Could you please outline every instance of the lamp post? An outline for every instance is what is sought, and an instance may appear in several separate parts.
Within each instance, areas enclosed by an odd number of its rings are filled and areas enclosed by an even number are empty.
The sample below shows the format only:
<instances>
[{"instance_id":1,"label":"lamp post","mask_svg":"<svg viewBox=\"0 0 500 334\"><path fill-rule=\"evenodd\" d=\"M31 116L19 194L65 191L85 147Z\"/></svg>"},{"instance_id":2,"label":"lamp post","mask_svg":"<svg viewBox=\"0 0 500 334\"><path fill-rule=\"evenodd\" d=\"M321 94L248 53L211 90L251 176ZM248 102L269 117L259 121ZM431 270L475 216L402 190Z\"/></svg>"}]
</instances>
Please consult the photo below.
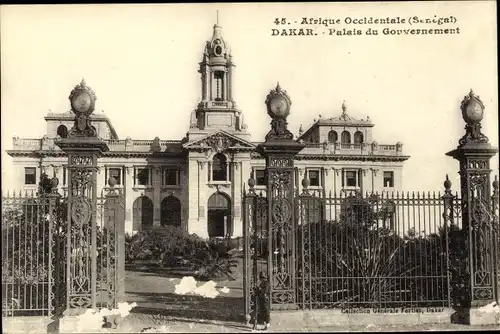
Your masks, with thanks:
<instances>
[{"instance_id":1,"label":"lamp post","mask_svg":"<svg viewBox=\"0 0 500 334\"><path fill-rule=\"evenodd\" d=\"M268 274L270 285L270 299L272 308L277 307L281 309L294 308L296 303L295 282L295 219L294 214L295 178L294 157L306 146L293 139L293 135L287 128L287 118L290 113L291 100L286 91L282 89L279 84L268 94L265 102L268 114L271 118L271 129L266 136L265 141L258 146L257 150L266 159L266 170L268 210Z\"/></svg>"},{"instance_id":2,"label":"lamp post","mask_svg":"<svg viewBox=\"0 0 500 334\"><path fill-rule=\"evenodd\" d=\"M459 169L461 188L462 218L462 227L467 240L465 244L468 258L465 264L465 270L468 274L468 280L465 284L465 307L475 307L482 306L494 300L496 285L498 278L497 268L494 267L494 252L496 240L494 238L494 222L491 203L490 160L497 153L497 149L491 146L488 139L481 131L481 122L483 118L485 106L478 96L471 90L469 94L465 96L461 104L462 116L466 124L465 128L466 133L459 141L458 148L445 154L459 161Z\"/></svg>"},{"instance_id":3,"label":"lamp post","mask_svg":"<svg viewBox=\"0 0 500 334\"><path fill-rule=\"evenodd\" d=\"M97 166L98 158L109 149L105 142L98 138L95 128L91 126L91 115L94 110L96 97L92 89L82 80L80 84L74 87L69 97L72 112L75 114L74 125L66 138L57 139L55 143L67 154L69 175L68 180L67 217L67 235L66 246L67 250L66 277L66 315L77 315L83 312L88 308L96 308L97 300L97 248L97 223L96 219L97 205ZM89 247L91 251L72 256L76 250Z\"/></svg>"}]
</instances>

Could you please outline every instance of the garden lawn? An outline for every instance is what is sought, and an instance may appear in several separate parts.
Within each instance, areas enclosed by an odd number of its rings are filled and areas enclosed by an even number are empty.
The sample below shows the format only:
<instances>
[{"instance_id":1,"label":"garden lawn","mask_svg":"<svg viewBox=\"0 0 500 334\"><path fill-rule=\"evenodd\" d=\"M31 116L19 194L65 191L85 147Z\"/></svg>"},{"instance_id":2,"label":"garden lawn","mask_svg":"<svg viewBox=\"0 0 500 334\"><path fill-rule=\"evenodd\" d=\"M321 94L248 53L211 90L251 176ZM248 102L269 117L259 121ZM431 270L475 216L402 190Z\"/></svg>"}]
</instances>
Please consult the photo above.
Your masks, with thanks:
<instances>
[{"instance_id":1,"label":"garden lawn","mask_svg":"<svg viewBox=\"0 0 500 334\"><path fill-rule=\"evenodd\" d=\"M141 317L145 320L154 318L163 319L159 324L167 320L184 320L203 321L207 320L241 322L244 315L243 282L243 266L241 258L237 258L238 264L233 270L234 281L218 281L216 287L220 294L213 299L194 295L175 295L175 286L179 283L183 276L193 276L192 271L168 268L161 269L157 268L149 269L143 267L127 268L125 282L126 298L128 302L136 302L137 306L131 312L134 318ZM226 294L219 291L226 286L230 291ZM198 281L198 286L206 282Z\"/></svg>"}]
</instances>

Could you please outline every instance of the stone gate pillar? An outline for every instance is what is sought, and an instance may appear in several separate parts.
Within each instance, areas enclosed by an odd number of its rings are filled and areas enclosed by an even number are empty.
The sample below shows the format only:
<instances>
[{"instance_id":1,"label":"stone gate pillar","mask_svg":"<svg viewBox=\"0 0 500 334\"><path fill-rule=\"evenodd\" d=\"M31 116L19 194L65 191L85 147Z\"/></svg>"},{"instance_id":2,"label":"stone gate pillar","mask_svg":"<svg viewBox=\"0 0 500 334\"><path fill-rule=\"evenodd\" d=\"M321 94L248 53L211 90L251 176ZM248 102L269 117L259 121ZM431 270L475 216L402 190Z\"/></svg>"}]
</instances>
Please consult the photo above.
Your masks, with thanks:
<instances>
[{"instance_id":1,"label":"stone gate pillar","mask_svg":"<svg viewBox=\"0 0 500 334\"><path fill-rule=\"evenodd\" d=\"M269 252L268 267L268 273L271 289L271 308L276 309L288 309L296 307L295 275L295 205L294 201L295 191L295 177L294 158L305 146L293 140L293 135L287 128L286 120L290 112L291 101L286 91L282 90L279 84L270 92L266 99L267 112L272 119L271 128L264 143L260 144L257 149L266 161L267 196L268 200L268 248Z\"/></svg>"},{"instance_id":2,"label":"stone gate pillar","mask_svg":"<svg viewBox=\"0 0 500 334\"><path fill-rule=\"evenodd\" d=\"M97 165L99 157L108 150L107 144L98 138L95 128L91 126L90 117L94 110L96 97L91 88L86 86L85 81L82 82L74 88L69 97L72 111L75 115L74 125L68 134L68 138L58 138L55 143L68 155L68 189L67 208L68 212L67 227L66 290L66 315L76 315L88 308L96 308L97 288L97 224L96 220L97 204Z\"/></svg>"},{"instance_id":3,"label":"stone gate pillar","mask_svg":"<svg viewBox=\"0 0 500 334\"><path fill-rule=\"evenodd\" d=\"M495 236L496 223L494 219L493 208L491 203L490 160L497 152L496 148L492 147L487 138L481 131L481 122L484 111L484 106L480 99L472 91L462 100L461 109L463 118L466 123L466 133L459 141L458 147L454 150L445 154L458 160L460 168L461 197L462 201L462 227L466 240L465 244L468 257L464 269L468 273L465 292L465 308L478 307L494 301L496 292L497 268L495 268L495 252L497 240Z\"/></svg>"}]
</instances>

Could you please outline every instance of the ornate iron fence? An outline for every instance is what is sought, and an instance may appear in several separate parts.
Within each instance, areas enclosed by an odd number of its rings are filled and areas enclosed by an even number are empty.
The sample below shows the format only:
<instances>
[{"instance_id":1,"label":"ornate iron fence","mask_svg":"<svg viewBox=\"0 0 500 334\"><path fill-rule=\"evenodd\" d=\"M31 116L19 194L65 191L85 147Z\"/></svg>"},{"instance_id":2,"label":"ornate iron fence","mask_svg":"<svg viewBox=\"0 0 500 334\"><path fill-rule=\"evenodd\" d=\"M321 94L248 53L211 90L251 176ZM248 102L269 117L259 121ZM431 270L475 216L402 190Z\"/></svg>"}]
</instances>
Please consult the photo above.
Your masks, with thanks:
<instances>
[{"instance_id":1,"label":"ornate iron fence","mask_svg":"<svg viewBox=\"0 0 500 334\"><path fill-rule=\"evenodd\" d=\"M60 203L57 195L36 196L35 193L19 195L2 194L2 316L27 316L31 315L50 316L54 314L56 308L59 288L55 286L60 274L59 260L62 233L58 218Z\"/></svg>"},{"instance_id":2,"label":"ornate iron fence","mask_svg":"<svg viewBox=\"0 0 500 334\"><path fill-rule=\"evenodd\" d=\"M273 256L290 257L294 251L295 265L295 294L296 308L309 309L342 308L447 307L453 304L454 292L451 288L451 280L460 281L460 275L454 272L453 268L459 268L460 258L453 254L460 253L461 217L461 199L447 188L444 195L434 192L362 194L346 194L315 196L306 189L295 200L295 238L284 250L269 256L268 235L267 201L265 197L255 194L252 188L245 198L245 225L244 230L246 269L245 281L246 315L254 319L255 305L255 289L259 271L271 274L271 280L275 280ZM271 297L272 309L280 309L280 300Z\"/></svg>"},{"instance_id":3,"label":"ornate iron fence","mask_svg":"<svg viewBox=\"0 0 500 334\"><path fill-rule=\"evenodd\" d=\"M326 308L373 307L380 308L395 307L450 306L449 279L449 233L459 230L457 216L444 217L444 199L439 193L411 193L340 195L321 198L312 196L306 191L297 200L298 219L297 226L297 301L302 308ZM451 201L457 205L458 198L452 196Z\"/></svg>"},{"instance_id":4,"label":"ornate iron fence","mask_svg":"<svg viewBox=\"0 0 500 334\"><path fill-rule=\"evenodd\" d=\"M2 316L49 316L61 314L67 307L67 269L68 259L67 248L68 244L67 199L56 193L41 195L2 195ZM111 188L105 188L97 201L96 220L96 238L95 255L89 254L91 230L90 226L81 230L83 237L87 242L71 249L71 258L80 260L95 256L98 267L96 275L96 306L102 308L114 308L123 296L124 267L123 263L124 249L124 220L125 204L123 194ZM88 271L75 272L82 277L82 282L89 279L92 274Z\"/></svg>"}]
</instances>

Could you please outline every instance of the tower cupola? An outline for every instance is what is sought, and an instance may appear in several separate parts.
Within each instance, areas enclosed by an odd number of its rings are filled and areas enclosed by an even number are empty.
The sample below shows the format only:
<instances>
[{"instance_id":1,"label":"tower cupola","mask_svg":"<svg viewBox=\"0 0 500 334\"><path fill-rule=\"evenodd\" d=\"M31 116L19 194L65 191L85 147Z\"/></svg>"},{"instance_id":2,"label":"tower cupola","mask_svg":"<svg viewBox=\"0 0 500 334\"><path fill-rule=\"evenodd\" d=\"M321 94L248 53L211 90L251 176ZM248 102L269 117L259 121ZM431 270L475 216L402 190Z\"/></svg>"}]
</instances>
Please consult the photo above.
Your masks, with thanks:
<instances>
[{"instance_id":1,"label":"tower cupola","mask_svg":"<svg viewBox=\"0 0 500 334\"><path fill-rule=\"evenodd\" d=\"M201 100L198 104L197 108L191 116L190 132L223 130L231 132L246 133L246 126L243 122L243 116L241 111L237 107L233 97L233 78L235 65L233 61L229 45L225 40L222 27L218 23L213 26L213 31L211 39L206 42L203 54L202 60L199 64L199 69L198 71L201 75Z\"/></svg>"}]
</instances>

